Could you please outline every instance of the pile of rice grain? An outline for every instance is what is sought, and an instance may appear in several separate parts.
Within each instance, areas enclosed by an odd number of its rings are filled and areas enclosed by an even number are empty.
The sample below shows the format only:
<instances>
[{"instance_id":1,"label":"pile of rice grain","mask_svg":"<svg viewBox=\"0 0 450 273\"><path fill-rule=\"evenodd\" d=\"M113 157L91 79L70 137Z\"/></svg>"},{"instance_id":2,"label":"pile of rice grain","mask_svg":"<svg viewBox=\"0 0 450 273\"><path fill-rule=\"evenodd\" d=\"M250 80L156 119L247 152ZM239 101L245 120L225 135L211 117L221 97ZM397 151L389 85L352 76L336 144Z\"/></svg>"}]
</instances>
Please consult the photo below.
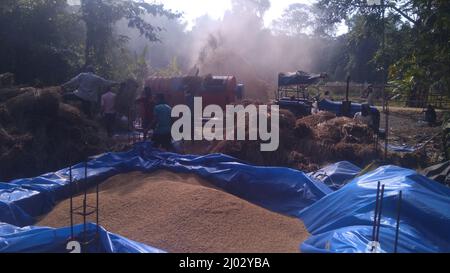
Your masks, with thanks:
<instances>
[{"instance_id":1,"label":"pile of rice grain","mask_svg":"<svg viewBox=\"0 0 450 273\"><path fill-rule=\"evenodd\" d=\"M306 239L308 234L302 222L297 219L278 214L267 210L213 187L207 182L193 175L177 174L165 171L160 171L150 174L136 172L114 176L100 185L100 224L110 231L134 240L171 252L298 252L300 243ZM69 225L69 199L58 205L52 212L39 221L38 225L43 226L61 227ZM88 204L95 205L95 192L88 193ZM77 196L74 200L76 206L82 205L83 196ZM82 218L75 218L76 223L82 223ZM95 221L94 214L90 221Z\"/></svg>"}]
</instances>

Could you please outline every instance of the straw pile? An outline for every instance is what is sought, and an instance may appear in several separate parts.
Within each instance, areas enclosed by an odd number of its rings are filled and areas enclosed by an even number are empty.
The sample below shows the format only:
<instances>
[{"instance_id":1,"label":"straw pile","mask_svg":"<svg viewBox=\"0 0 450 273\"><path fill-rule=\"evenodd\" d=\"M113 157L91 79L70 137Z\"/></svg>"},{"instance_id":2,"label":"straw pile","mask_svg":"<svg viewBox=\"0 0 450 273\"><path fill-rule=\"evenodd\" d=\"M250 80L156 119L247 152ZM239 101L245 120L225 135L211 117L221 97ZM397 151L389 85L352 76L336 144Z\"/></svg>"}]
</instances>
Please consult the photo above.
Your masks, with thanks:
<instances>
[{"instance_id":1,"label":"straw pile","mask_svg":"<svg viewBox=\"0 0 450 273\"><path fill-rule=\"evenodd\" d=\"M100 224L110 231L140 242L172 252L298 252L300 244L308 235L302 222L296 219L271 212L213 187L207 182L193 175L177 174L164 171L160 171L149 175L137 172L114 176L100 185ZM60 227L69 225L69 201L63 201L53 211L38 223L38 225ZM95 205L95 193L89 193L88 198L88 204ZM76 205L81 205L82 196L75 198ZM79 224L82 219L76 219Z\"/></svg>"},{"instance_id":2,"label":"straw pile","mask_svg":"<svg viewBox=\"0 0 450 273\"><path fill-rule=\"evenodd\" d=\"M251 141L236 140L232 141L228 140L220 141L213 145L209 151L209 153L223 153L246 161L257 165L280 166L290 166L289 155L288 151L292 148L292 144L296 141L293 132L295 125L295 116L288 110L281 109L279 114L279 130L280 134L279 147L276 151L266 152L260 152L262 141L259 140ZM246 140L248 137L249 129L247 120L246 125Z\"/></svg>"},{"instance_id":3,"label":"straw pile","mask_svg":"<svg viewBox=\"0 0 450 273\"><path fill-rule=\"evenodd\" d=\"M42 89L30 88L9 88L0 89L0 164L1 168L0 181L6 181L16 178L34 176L49 171L59 169L71 163L82 161L85 157L105 151L104 145L99 136L99 127L95 122L86 119L77 108L61 102L60 87L51 87Z\"/></svg>"},{"instance_id":4,"label":"straw pile","mask_svg":"<svg viewBox=\"0 0 450 273\"><path fill-rule=\"evenodd\" d=\"M248 162L259 165L286 166L300 169L304 171L316 171L320 166L330 163L342 160L347 160L362 166L369 163L378 156L373 143L373 132L368 126L356 122L352 119L344 117L336 117L335 114L327 112L321 112L316 115L312 115L296 120L294 115L290 112L286 110L280 110L280 145L277 151L271 152L260 152L260 141L223 141L216 144L210 151L211 152L227 154Z\"/></svg>"}]
</instances>

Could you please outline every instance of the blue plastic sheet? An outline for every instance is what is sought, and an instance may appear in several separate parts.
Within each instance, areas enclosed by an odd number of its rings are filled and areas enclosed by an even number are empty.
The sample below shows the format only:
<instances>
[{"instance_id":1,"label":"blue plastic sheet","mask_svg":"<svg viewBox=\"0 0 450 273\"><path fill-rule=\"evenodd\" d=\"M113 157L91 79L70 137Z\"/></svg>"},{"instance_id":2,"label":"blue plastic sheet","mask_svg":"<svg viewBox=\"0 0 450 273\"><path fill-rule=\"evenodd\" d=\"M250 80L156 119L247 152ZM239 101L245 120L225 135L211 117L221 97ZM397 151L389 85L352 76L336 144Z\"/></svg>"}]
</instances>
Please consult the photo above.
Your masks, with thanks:
<instances>
[{"instance_id":1,"label":"blue plastic sheet","mask_svg":"<svg viewBox=\"0 0 450 273\"><path fill-rule=\"evenodd\" d=\"M318 105L320 110L322 110L332 112L336 114L337 116L341 116L342 114L342 102L332 101L326 99L322 99L324 100L319 101ZM351 103L350 112L350 113L353 117L357 112L360 112L362 108L362 104L356 103ZM377 115L379 115L379 112L377 108L373 106L370 107L372 114Z\"/></svg>"},{"instance_id":2,"label":"blue plastic sheet","mask_svg":"<svg viewBox=\"0 0 450 273\"><path fill-rule=\"evenodd\" d=\"M151 172L155 170L164 169L175 172L195 173L231 193L268 209L302 219L312 236L300 246L303 252L365 252L371 238L377 181L386 186L380 234L382 252L392 252L395 232L396 206L396 197L399 190L403 191L404 200L402 205L399 246L399 252L450 252L450 189L410 170L392 166L385 166L359 177L355 178L360 169L349 162L339 162L320 170L328 175L320 180L312 174L307 175L300 171L287 168L252 166L231 157L220 154L212 154L203 156L185 155L161 152L152 148L150 143L139 143L131 151L122 153L109 153L98 156L88 162L88 176L84 178L84 164L78 164L73 167L73 176L77 188L93 186L116 174L137 171ZM14 180L10 183L0 183L0 221L8 223L0 226L0 251L17 252L27 251L34 252L61 250L62 243L67 239L68 229L56 229L37 227L18 228L14 226L27 226L33 224L36 216L49 212L57 202L69 196L68 168L55 172L35 178ZM102 252L152 252L157 250L151 247L136 243L119 236L107 232L102 229L104 240Z\"/></svg>"},{"instance_id":3,"label":"blue plastic sheet","mask_svg":"<svg viewBox=\"0 0 450 273\"><path fill-rule=\"evenodd\" d=\"M70 240L71 236L71 231L70 227L56 229L48 227L35 227L33 226L21 228L4 223L0 223L0 253L69 253L71 249L67 250L67 244ZM125 238L119 235L111 233L100 227L98 228L99 238L96 242L93 240L97 230L97 226L89 222L86 227L86 233L83 233L84 229L83 225L74 226L74 239L80 241L84 240L94 242L82 247L81 252L95 253L163 253L164 251Z\"/></svg>"},{"instance_id":4,"label":"blue plastic sheet","mask_svg":"<svg viewBox=\"0 0 450 273\"><path fill-rule=\"evenodd\" d=\"M92 186L115 174L137 171L150 172L159 169L165 169L175 172L193 173L205 178L230 193L274 211L294 216L298 213L299 208L305 208L332 191L322 183L314 180L300 171L287 168L254 166L243 163L232 157L221 154L211 154L203 156L187 155L181 155L173 153L161 152L152 148L150 143L139 143L131 151L122 153L109 153L98 156L87 163L87 177L85 178L84 163L73 166L72 175L76 184L71 186L80 188ZM57 201L67 198L70 194L69 179L69 170L67 168L54 173L50 173L35 178L15 180L10 183L0 183L0 222L4 222L18 226L25 226L34 224L34 218L50 211Z\"/></svg>"},{"instance_id":5,"label":"blue plastic sheet","mask_svg":"<svg viewBox=\"0 0 450 273\"><path fill-rule=\"evenodd\" d=\"M404 145L395 145L389 144L388 146L388 150L390 151L397 152L410 153L414 152L419 148L417 147L410 146Z\"/></svg>"},{"instance_id":6,"label":"blue plastic sheet","mask_svg":"<svg viewBox=\"0 0 450 273\"><path fill-rule=\"evenodd\" d=\"M250 165L236 161L236 159L222 154L212 154L204 156L182 156L175 154L165 153L159 155L166 158L161 164L163 168L178 172L185 172L194 173L208 180L217 186L230 193L273 211L293 216L297 216L298 212L297 208L303 208L308 206L332 191L327 186L320 182L314 180L302 172L297 170L279 167L267 167Z\"/></svg>"},{"instance_id":7,"label":"blue plastic sheet","mask_svg":"<svg viewBox=\"0 0 450 273\"><path fill-rule=\"evenodd\" d=\"M346 185L349 182L360 173L361 169L357 166L347 161L342 161L334 164L329 165L315 172L308 173L308 175L316 180L321 181L327 185L331 189L334 191L339 189Z\"/></svg>"},{"instance_id":8,"label":"blue plastic sheet","mask_svg":"<svg viewBox=\"0 0 450 273\"><path fill-rule=\"evenodd\" d=\"M372 240L372 231L377 185L378 181L385 186L380 233L381 252L393 252L396 225L398 192L401 190L403 194L403 201L401 207L400 226L398 252L450 252L450 189L411 170L393 166L383 166L354 180L342 188L326 196L300 212L299 216L304 222L312 236L301 245L301 250L305 252L366 252L368 243Z\"/></svg>"}]
</instances>

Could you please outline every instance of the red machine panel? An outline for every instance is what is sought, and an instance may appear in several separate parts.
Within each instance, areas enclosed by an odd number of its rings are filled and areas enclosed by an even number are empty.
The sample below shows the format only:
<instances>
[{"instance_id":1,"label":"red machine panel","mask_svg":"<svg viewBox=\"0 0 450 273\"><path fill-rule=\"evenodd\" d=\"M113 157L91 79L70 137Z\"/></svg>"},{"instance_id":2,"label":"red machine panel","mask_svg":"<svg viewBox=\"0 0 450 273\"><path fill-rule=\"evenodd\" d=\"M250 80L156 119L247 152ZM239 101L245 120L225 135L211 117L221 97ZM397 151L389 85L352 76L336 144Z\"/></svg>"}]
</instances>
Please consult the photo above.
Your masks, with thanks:
<instances>
[{"instance_id":1,"label":"red machine panel","mask_svg":"<svg viewBox=\"0 0 450 273\"><path fill-rule=\"evenodd\" d=\"M186 104L186 93L190 91L195 97L202 97L203 101L203 107L213 104L218 105L224 109L226 105L235 102L236 98L236 94L237 82L235 76L213 76L199 77L188 76L184 77L173 77L169 78L165 77L151 77L147 80L145 85L151 88L153 94L163 93L167 101L172 106L179 104Z\"/></svg>"}]
</instances>

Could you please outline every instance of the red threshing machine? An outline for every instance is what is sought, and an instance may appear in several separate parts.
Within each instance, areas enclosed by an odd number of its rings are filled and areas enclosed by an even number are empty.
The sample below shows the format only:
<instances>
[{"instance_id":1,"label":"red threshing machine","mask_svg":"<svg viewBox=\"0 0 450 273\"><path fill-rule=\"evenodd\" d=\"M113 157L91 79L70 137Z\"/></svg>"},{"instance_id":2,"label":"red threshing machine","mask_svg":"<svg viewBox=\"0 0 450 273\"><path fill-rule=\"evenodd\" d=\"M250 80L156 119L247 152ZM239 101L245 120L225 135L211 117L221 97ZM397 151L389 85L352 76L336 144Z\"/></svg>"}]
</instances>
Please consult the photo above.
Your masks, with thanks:
<instances>
[{"instance_id":1,"label":"red threshing machine","mask_svg":"<svg viewBox=\"0 0 450 273\"><path fill-rule=\"evenodd\" d=\"M209 75L204 77L196 76L170 77L152 77L148 78L145 84L146 87L150 87L155 95L159 93L164 94L166 100L171 107L180 104L187 104L186 95L190 92L193 96L202 98L203 103L203 107L213 104L218 105L224 110L227 104L231 104L242 98L243 86L237 84L236 78L233 76L213 76Z\"/></svg>"}]
</instances>

